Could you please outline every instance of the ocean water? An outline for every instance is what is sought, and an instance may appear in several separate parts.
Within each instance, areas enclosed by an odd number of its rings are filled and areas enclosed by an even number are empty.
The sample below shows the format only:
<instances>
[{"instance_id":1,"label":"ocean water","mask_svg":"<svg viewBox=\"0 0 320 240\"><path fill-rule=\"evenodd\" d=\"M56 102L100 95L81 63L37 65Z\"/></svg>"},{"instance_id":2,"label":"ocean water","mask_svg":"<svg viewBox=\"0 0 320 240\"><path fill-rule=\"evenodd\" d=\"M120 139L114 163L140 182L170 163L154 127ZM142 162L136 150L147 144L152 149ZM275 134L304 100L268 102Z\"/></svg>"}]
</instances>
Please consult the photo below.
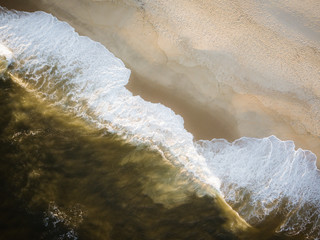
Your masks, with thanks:
<instances>
[{"instance_id":1,"label":"ocean water","mask_svg":"<svg viewBox=\"0 0 320 240\"><path fill-rule=\"evenodd\" d=\"M132 95L125 87L130 75L130 70L101 44L83 36L78 35L71 26L44 12L27 13L23 12L12 12L1 8L0 19L1 94L1 165L2 198L1 207L4 213L1 218L4 227L1 238L7 239L220 239L317 239L320 235L319 222L320 176L316 166L316 156L311 152L295 148L293 141L282 141L274 136L262 139L242 138L232 143L220 139L194 142L192 134L184 129L182 118L165 106L144 101L141 97Z\"/></svg>"},{"instance_id":2,"label":"ocean water","mask_svg":"<svg viewBox=\"0 0 320 240\"><path fill-rule=\"evenodd\" d=\"M0 239L183 239L193 237L225 239L236 239L233 233L225 227L226 217L214 198L209 196L198 196L196 186L191 179L184 174L182 170L171 165L159 153L141 145L133 145L113 134L98 129L93 125L71 114L66 113L46 102L41 101L11 80L7 78L1 80L1 163L1 228Z\"/></svg>"},{"instance_id":3,"label":"ocean water","mask_svg":"<svg viewBox=\"0 0 320 240\"><path fill-rule=\"evenodd\" d=\"M64 112L45 102L41 101L11 80L1 79L1 148L1 186L0 203L1 215L0 219L1 227L0 239L181 239L197 237L205 239L215 238L220 239L236 239L233 233L225 227L226 216L217 206L215 198L207 196L197 196L194 182L185 175L181 169L173 167L160 154L141 145L137 146L130 144L117 136L96 128L91 124ZM167 202L170 208L159 202ZM158 201L153 200L153 196L158 196Z\"/></svg>"}]
</instances>

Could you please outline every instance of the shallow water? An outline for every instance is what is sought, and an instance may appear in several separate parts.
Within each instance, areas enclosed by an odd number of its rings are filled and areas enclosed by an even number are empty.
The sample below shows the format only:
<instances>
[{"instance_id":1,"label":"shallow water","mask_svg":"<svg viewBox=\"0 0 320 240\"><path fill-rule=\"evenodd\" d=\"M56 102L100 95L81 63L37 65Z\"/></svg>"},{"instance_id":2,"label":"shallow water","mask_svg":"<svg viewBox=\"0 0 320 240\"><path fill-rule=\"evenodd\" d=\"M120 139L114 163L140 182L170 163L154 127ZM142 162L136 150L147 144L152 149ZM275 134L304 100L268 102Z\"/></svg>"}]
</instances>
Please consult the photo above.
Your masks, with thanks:
<instances>
[{"instance_id":1,"label":"shallow water","mask_svg":"<svg viewBox=\"0 0 320 240\"><path fill-rule=\"evenodd\" d=\"M88 123L40 101L8 79L0 81L1 113L1 187L1 239L165 239L183 239L194 236L206 239L214 238L221 239L234 239L235 237L222 226L225 222L225 218L212 197L198 197L192 190L192 180L185 178L179 169L174 168L157 153L150 150L143 146L134 146L107 132L95 129ZM154 191L153 195L158 195L177 207L168 208L152 200L147 191ZM174 178L176 184L171 184L167 178ZM190 187L184 187L189 181Z\"/></svg>"},{"instance_id":2,"label":"shallow water","mask_svg":"<svg viewBox=\"0 0 320 240\"><path fill-rule=\"evenodd\" d=\"M2 228L0 235L0 239L240 239L286 239L288 238L275 233L272 225L244 231L233 232L227 225L228 214L215 197L197 195L199 186L179 168L172 165L158 153L149 149L145 146L134 146L103 130L96 129L89 123L70 114L66 114L49 103L38 99L8 79L1 79L0 84L1 141L0 182L2 189L0 196L1 200L1 215L0 220Z\"/></svg>"},{"instance_id":3,"label":"shallow water","mask_svg":"<svg viewBox=\"0 0 320 240\"><path fill-rule=\"evenodd\" d=\"M43 12L30 13L10 12L2 9L0 21L2 27L0 33L1 41L0 50L3 79L1 83L2 115L1 139L3 143L3 184L7 190L3 194L5 218L14 219L6 224L6 236L30 234L30 238L56 239L60 238L105 239L237 239L298 239L315 238L319 236L319 172L315 166L316 156L308 151L296 150L293 142L280 140L273 136L261 139L242 138L232 143L222 140L202 141L194 142L192 135L185 130L182 118L165 106L148 102L138 96L134 96L125 88L130 72L121 61L100 44L77 34L70 26ZM233 211L223 199L222 195L237 212ZM242 218L252 225L248 225Z\"/></svg>"}]
</instances>

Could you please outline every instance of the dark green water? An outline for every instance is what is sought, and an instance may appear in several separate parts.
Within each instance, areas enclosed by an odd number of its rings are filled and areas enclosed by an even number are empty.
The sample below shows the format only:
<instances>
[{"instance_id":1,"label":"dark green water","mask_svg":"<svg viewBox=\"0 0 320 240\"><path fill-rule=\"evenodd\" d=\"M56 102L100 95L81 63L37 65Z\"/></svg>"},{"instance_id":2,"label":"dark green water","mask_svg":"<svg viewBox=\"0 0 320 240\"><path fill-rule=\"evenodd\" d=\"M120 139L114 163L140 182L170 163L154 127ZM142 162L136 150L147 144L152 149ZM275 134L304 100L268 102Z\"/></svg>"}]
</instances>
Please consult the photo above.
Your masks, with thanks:
<instances>
[{"instance_id":1,"label":"dark green water","mask_svg":"<svg viewBox=\"0 0 320 240\"><path fill-rule=\"evenodd\" d=\"M150 150L145 146L134 146L103 130L95 128L85 121L68 114L35 97L33 93L28 92L9 79L0 79L0 141L0 184L1 188L0 201L0 239L167 239L287 239L287 237L276 235L271 232L260 231L232 232L227 226L228 216L213 197L196 195L200 187L178 167L174 167L158 153Z\"/></svg>"},{"instance_id":2,"label":"dark green water","mask_svg":"<svg viewBox=\"0 0 320 240\"><path fill-rule=\"evenodd\" d=\"M158 154L148 150L142 146L138 147L128 144L114 136L89 126L75 117L64 114L40 101L8 79L1 81L0 97L1 101L1 146L0 178L1 184L1 239L73 239L77 237L81 239L176 239L191 238L210 239L214 237L218 239L235 239L232 235L223 229L222 225L225 221L214 204L214 200L207 197L197 197L188 189L180 196L170 200L170 192L161 179L170 176L181 182L183 177L176 177L177 171ZM154 196L159 195L160 201L174 204L178 201L178 206L168 208L165 204L157 203L146 194L154 186Z\"/></svg>"}]
</instances>

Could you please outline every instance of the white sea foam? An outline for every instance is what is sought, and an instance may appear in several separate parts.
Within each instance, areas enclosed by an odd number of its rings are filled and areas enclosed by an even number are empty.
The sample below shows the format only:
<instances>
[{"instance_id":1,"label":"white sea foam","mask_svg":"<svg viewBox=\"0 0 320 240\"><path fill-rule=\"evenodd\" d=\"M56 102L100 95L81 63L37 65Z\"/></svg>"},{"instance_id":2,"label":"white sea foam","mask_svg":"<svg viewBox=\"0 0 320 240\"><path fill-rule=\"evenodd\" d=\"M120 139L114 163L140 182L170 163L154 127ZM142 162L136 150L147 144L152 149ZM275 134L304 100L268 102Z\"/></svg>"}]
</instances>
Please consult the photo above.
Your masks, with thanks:
<instances>
[{"instance_id":1,"label":"white sea foam","mask_svg":"<svg viewBox=\"0 0 320 240\"><path fill-rule=\"evenodd\" d=\"M9 62L13 61L12 60L12 52L6 47L2 44L0 42L0 55L1 57L5 57L5 59Z\"/></svg>"},{"instance_id":2,"label":"white sea foam","mask_svg":"<svg viewBox=\"0 0 320 240\"><path fill-rule=\"evenodd\" d=\"M68 24L59 21L50 15L42 12L31 13L9 12L2 9L0 15L0 42L13 52L14 65L10 71L13 75L20 75L26 87L50 99L58 105L96 123L112 132L119 134L131 141L156 146L175 163L183 165L185 169L202 181L219 189L221 179L223 183L222 189L227 200L233 204L242 201L244 205L238 207L239 212L250 222L255 223L260 221L273 212L283 203L288 212L287 220L279 227L279 231L283 230L295 234L300 231L304 231L308 223L312 222L313 229L308 232L314 235L319 236L319 210L312 211L319 208L320 177L315 165L315 157L311 152L300 150L295 151L293 142L284 142L274 137L262 139L242 138L231 144L223 140L203 141L194 144L192 135L183 128L183 119L168 108L160 104L153 104L145 101L138 96L134 96L125 88L131 71L125 68L124 64L111 53L102 45L87 38L79 36ZM244 200L243 191L249 194L249 202Z\"/></svg>"},{"instance_id":3,"label":"white sea foam","mask_svg":"<svg viewBox=\"0 0 320 240\"><path fill-rule=\"evenodd\" d=\"M1 74L6 71L8 66L11 64L12 60L12 52L0 42L0 74Z\"/></svg>"},{"instance_id":4,"label":"white sea foam","mask_svg":"<svg viewBox=\"0 0 320 240\"><path fill-rule=\"evenodd\" d=\"M224 194L227 201L237 207L238 212L251 224L257 224L264 220L271 214L287 214L286 218L280 226L278 230L296 234L301 231L305 231L310 223L312 226L308 233L314 236L319 236L320 232L320 173L316 166L316 156L311 152L300 149L296 150L293 141L282 141L274 136L270 137L261 139L243 137L231 143L223 139L214 139L210 141L201 140L196 143L198 152L204 156L211 171L222 180L221 190Z\"/></svg>"},{"instance_id":5,"label":"white sea foam","mask_svg":"<svg viewBox=\"0 0 320 240\"><path fill-rule=\"evenodd\" d=\"M191 173L202 181L219 189L220 181L208 171L204 158L197 153L193 145L193 136L184 129L182 118L165 106L144 101L141 97L132 95L125 87L128 82L130 71L124 65L121 60L117 58L102 45L86 37L79 36L67 23L59 21L52 16L43 12L27 13L18 12L14 13L2 10L0 17L0 41L13 51L15 59L15 68L11 71L14 75L22 72L21 77L25 78L24 82L30 89L42 94L56 103L84 117L96 122L100 127L107 127L109 131L119 134L134 142L145 143L159 148L167 156L171 157L175 164L182 165Z\"/></svg>"}]
</instances>

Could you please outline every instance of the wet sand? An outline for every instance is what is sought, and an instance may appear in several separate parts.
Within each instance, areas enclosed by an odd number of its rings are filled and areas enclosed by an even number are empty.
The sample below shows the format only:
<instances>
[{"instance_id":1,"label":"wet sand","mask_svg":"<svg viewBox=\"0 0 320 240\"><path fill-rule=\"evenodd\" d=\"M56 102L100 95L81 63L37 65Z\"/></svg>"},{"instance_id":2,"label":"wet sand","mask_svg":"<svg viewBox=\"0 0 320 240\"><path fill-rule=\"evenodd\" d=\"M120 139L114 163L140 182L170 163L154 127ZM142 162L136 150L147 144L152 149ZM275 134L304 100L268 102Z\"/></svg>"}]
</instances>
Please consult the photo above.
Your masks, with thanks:
<instances>
[{"instance_id":1,"label":"wet sand","mask_svg":"<svg viewBox=\"0 0 320 240\"><path fill-rule=\"evenodd\" d=\"M131 68L132 72L129 83L126 87L135 95L139 95L146 100L155 103L160 103L172 109L177 114L178 114L184 118L185 128L194 135L195 140L203 139L210 140L213 138L223 138L232 141L240 137L236 127L236 122L234 118L222 109L216 108L213 110L208 111L207 106L197 104L190 100L188 100L188 96L182 94L184 92L180 92L156 84L155 82L140 75ZM34 11L45 10L31 2L19 0L5 0L1 2L0 6L4 6L9 9L13 9L21 11ZM125 62L122 58L121 60Z\"/></svg>"},{"instance_id":2,"label":"wet sand","mask_svg":"<svg viewBox=\"0 0 320 240\"><path fill-rule=\"evenodd\" d=\"M63 9L57 4L34 1L4 0L0 5L13 9L29 11L41 10L49 12L72 25L81 35L85 35L103 44L126 64L133 72L127 87L134 95L139 95L146 100L153 102L159 102L169 107L184 118L186 129L192 133L196 139L224 138L231 141L242 136L255 137L259 138L274 135L283 140L293 140L297 147L313 151L316 155L320 156L320 142L318 136L311 134L299 125L299 119L294 119L295 125L291 123L294 121L287 116L287 111L294 107L294 102L284 110L284 115L280 115L275 111L264 106L256 96L248 94L236 94L230 87L217 84L208 85L203 79L211 79L210 73L205 69L194 65L190 59L183 59L178 61L170 61L169 57L179 56L180 52L176 49L168 49L165 53L161 47L171 48L164 39L160 39L148 21L143 22L145 16L137 12L134 7L124 7L122 3L117 4L108 2L95 2L95 7L100 6L100 11L105 15L91 14L98 9L82 9L88 3L81 1L78 6L71 8L72 1ZM271 96L259 96L271 102L276 98Z\"/></svg>"},{"instance_id":3,"label":"wet sand","mask_svg":"<svg viewBox=\"0 0 320 240\"><path fill-rule=\"evenodd\" d=\"M136 95L140 95L146 100L154 102L160 102L173 109L176 113L180 114L185 118L186 128L194 134L198 138L211 138L211 136L218 137L220 136L229 140L232 140L240 135L237 130L239 123L228 112L218 108L214 109L212 107L208 108L205 104L198 104L195 100L180 92L175 88L165 87L160 85L156 85L151 80L132 71L130 81L127 87ZM237 103L234 105L242 109L250 108L250 106L241 106L241 103L245 105L255 100L250 96L242 95L244 96L235 96L234 101ZM251 117L253 119L248 119L249 124L245 127L250 128L250 121L255 122L255 114L261 112L261 115L270 111L260 106L260 108L255 110L256 112L252 112ZM279 124L280 131L289 131L287 126L282 126ZM299 138L293 136L291 139L294 139L299 145ZM301 141L304 141L304 135L300 134ZM253 129L248 129L253 135L255 134ZM120 228L115 234L119 234L122 232ZM79 149L86 145L81 143ZM209 203L203 204L201 201L201 206L205 206ZM266 131L264 128L262 132ZM31 143L31 150L33 147ZM127 66L131 68L129 64ZM253 126L255 129L257 126ZM103 154L104 156L109 154ZM125 203L123 206L127 206Z\"/></svg>"},{"instance_id":4,"label":"wet sand","mask_svg":"<svg viewBox=\"0 0 320 240\"><path fill-rule=\"evenodd\" d=\"M146 100L155 103L161 103L170 108L177 114L183 116L186 129L193 134L196 140L202 139L211 140L213 137L218 138L224 138L230 141L240 138L236 128L236 123L232 116L230 116L222 109L217 109L214 111L209 111L199 104L198 106L191 101L187 101L187 97L178 92L148 83L148 80L144 79L136 73L132 72L129 83L126 87L135 95L139 95Z\"/></svg>"}]
</instances>

